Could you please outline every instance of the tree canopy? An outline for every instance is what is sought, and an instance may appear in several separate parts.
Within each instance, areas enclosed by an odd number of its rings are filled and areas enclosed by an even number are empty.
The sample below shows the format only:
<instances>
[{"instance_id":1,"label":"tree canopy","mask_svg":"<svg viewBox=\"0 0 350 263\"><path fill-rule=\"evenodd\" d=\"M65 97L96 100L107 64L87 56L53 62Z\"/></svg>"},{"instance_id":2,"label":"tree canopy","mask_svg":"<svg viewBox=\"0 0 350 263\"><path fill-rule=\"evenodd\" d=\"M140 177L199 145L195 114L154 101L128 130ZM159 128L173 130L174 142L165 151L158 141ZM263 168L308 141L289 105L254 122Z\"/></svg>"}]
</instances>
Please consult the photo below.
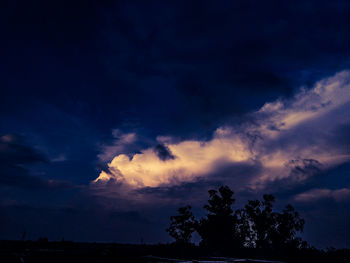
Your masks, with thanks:
<instances>
[{"instance_id":1,"label":"tree canopy","mask_svg":"<svg viewBox=\"0 0 350 263\"><path fill-rule=\"evenodd\" d=\"M222 186L217 190L213 189L208 191L209 195L208 203L204 205L204 209L208 212L205 216L197 221L193 215L190 206L186 206L178 209L179 214L170 218L170 225L167 230L177 243L184 243L189 244L193 233L197 232L201 238L200 245L211 250L221 252L230 251L234 251L241 248L251 248L276 250L290 248L298 248L307 244L296 235L303 231L305 222L300 216L298 212L289 203L280 213L274 210L275 197L266 193L261 200L249 200L244 208L234 210L233 206L235 202L234 193L228 186Z\"/></svg>"},{"instance_id":2,"label":"tree canopy","mask_svg":"<svg viewBox=\"0 0 350 263\"><path fill-rule=\"evenodd\" d=\"M194 231L195 231L195 227L197 223L194 216L193 215L191 210L191 206L184 206L186 207L181 207L177 210L179 214L175 216L171 216L170 219L171 222L169 228L167 228L167 233L168 231L169 235L175 239L177 243L186 243L184 244L190 243L191 238Z\"/></svg>"}]
</instances>

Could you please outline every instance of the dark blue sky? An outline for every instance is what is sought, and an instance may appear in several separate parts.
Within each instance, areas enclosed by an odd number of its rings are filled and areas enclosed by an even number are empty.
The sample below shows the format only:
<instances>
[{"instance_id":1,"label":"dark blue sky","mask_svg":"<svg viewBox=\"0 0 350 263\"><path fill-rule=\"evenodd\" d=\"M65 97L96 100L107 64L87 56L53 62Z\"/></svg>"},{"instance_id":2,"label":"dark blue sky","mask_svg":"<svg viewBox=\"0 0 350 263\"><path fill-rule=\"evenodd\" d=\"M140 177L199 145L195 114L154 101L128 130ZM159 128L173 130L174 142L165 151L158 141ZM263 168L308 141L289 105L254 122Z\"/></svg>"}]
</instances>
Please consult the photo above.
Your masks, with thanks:
<instances>
[{"instance_id":1,"label":"dark blue sky","mask_svg":"<svg viewBox=\"0 0 350 263\"><path fill-rule=\"evenodd\" d=\"M61 239L138 242L142 236L146 242L168 241L164 228L175 208L189 200L198 212L205 201L206 189L226 182L237 192L237 199L257 198L266 192L273 192L280 200L279 206L291 201L306 219L305 239L318 246L350 247L349 174L350 121L346 114L350 109L348 102L349 76L350 58L350 1L135 1L11 1L1 2L0 84L0 192L0 238L17 239L25 229L31 239L46 235L51 239ZM154 170L144 175L123 172L121 164L107 166L115 156L139 154L140 159L134 158L130 165L144 165L152 149L162 162L179 162L185 178L168 174L159 183ZM125 182L107 185L91 183L104 171L112 176L117 176L110 170L116 166ZM192 160L186 153L206 153L202 166L215 167L213 171L204 173L190 164ZM285 176L274 175L280 167L273 167L272 159L284 164ZM330 92L316 91L319 80L323 86L341 85ZM247 152L246 147L251 147L248 156L238 160L227 156L237 149L236 156ZM150 202L141 202L130 197L130 191L136 192ZM279 131L277 138L266 132L265 127L270 131ZM183 152L183 144L192 146L187 152ZM195 141L209 147L198 148ZM273 104L270 108L261 108L269 102ZM193 195L187 198L189 188ZM248 144L242 136L250 138ZM217 145L217 139L225 142ZM261 139L264 143L254 144Z\"/></svg>"}]
</instances>

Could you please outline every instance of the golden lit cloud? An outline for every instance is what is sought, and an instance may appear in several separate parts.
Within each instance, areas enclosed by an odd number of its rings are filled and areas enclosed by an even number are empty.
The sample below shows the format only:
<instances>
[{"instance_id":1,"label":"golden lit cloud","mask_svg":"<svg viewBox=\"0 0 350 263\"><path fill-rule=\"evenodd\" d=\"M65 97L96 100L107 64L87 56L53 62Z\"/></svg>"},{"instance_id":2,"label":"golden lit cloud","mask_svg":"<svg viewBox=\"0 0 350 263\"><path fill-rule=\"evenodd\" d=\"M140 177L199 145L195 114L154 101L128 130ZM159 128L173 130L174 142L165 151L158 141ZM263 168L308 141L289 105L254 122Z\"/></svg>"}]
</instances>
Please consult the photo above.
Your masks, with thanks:
<instances>
[{"instance_id":1,"label":"golden lit cloud","mask_svg":"<svg viewBox=\"0 0 350 263\"><path fill-rule=\"evenodd\" d=\"M245 123L239 126L218 127L209 141L189 140L173 143L170 137L158 137L160 143L164 144L174 157L166 160L161 160L153 148L145 148L131 158L128 154L118 153L108 164L108 171L102 171L94 183L102 183L112 181L127 185L132 188L154 187L179 184L183 182L190 182L216 173L219 167L226 165L243 163L260 164L262 168L260 172L249 180L246 186L253 189L265 187L269 183L277 180L286 179L298 182L306 179L313 174L312 166L317 164L319 169L324 169L350 160L350 151L330 142L337 128L344 124L350 124L350 107L350 71L343 71L329 78L320 81L310 90L302 89L291 99L267 103L259 110L250 114L254 121ZM121 143L111 148L106 147L106 150L122 150L135 140L135 134L120 135ZM101 153L101 156L107 157L109 153ZM302 169L293 169L301 165ZM300 173L305 170L305 174Z\"/></svg>"},{"instance_id":2,"label":"golden lit cloud","mask_svg":"<svg viewBox=\"0 0 350 263\"><path fill-rule=\"evenodd\" d=\"M116 156L109 165L111 173L102 172L95 181L113 179L118 181L122 181L136 187L141 187L148 186L153 187L166 184L175 184L176 182L189 181L197 177L214 171L217 162L236 162L247 161L251 156L246 144L241 139L238 135L234 136L231 134L226 137L222 129L218 129L212 140L205 142L191 140L167 145L170 151L175 157L174 159L163 161L159 158L153 149L145 149L139 154L135 154L131 159L127 156L123 154Z\"/></svg>"}]
</instances>

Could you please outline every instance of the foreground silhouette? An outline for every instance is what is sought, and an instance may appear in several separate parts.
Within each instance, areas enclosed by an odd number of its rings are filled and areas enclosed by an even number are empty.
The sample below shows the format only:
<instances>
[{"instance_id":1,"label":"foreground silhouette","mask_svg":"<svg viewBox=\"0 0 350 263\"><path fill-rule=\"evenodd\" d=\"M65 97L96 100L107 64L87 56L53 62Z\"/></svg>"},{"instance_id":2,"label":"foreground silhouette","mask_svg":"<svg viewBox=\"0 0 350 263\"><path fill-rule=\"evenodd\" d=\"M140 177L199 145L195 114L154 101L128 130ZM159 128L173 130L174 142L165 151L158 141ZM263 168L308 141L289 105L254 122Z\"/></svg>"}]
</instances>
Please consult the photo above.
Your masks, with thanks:
<instances>
[{"instance_id":1,"label":"foreground silhouette","mask_svg":"<svg viewBox=\"0 0 350 263\"><path fill-rule=\"evenodd\" d=\"M198 220L196 220L191 211L191 207L187 206L179 208L178 215L170 217L170 225L167 231L175 240L173 246L178 248L179 255L186 256L195 247L191 242L191 237L196 231L201 239L197 251L201 251L201 255L210 256L222 256L260 258L268 259L283 260L290 262L311 262L312 260L308 256L323 252L316 249L308 244L297 235L304 230L305 220L301 218L298 212L289 204L280 212L274 211L275 196L271 195L263 195L262 200L249 200L243 209L239 209L233 210L232 206L235 204L234 193L228 186L223 186L216 190L209 190L209 198L208 203L203 207L207 212L206 216ZM328 262L322 258L318 258L316 262Z\"/></svg>"},{"instance_id":2,"label":"foreground silhouette","mask_svg":"<svg viewBox=\"0 0 350 263\"><path fill-rule=\"evenodd\" d=\"M177 216L172 216L170 226L167 230L177 243L182 244L190 244L192 233L196 232L200 235L201 239L200 245L211 251L221 254L226 254L245 248L267 249L278 250L289 248L299 248L307 246L306 242L296 237L296 234L303 231L305 222L294 209L291 205L287 205L284 210L280 213L273 210L273 206L275 199L273 195L264 195L262 201L258 200L250 200L243 209L238 209L234 211L232 207L235 201L233 197L234 193L228 186L223 186L216 190L209 190L209 201L203 208L208 212L206 216L197 221L194 217L189 206L179 208Z\"/></svg>"},{"instance_id":3,"label":"foreground silhouette","mask_svg":"<svg viewBox=\"0 0 350 263\"><path fill-rule=\"evenodd\" d=\"M49 242L47 238L41 238L36 241L24 241L25 233L22 241L0 241L0 262L9 263L13 262L38 263L44 262L57 263L81 262L88 263L127 262L139 263L156 262L199 262L203 261L228 262L238 262L231 259L222 258L240 258L240 262L258 262L253 259L305 263L315 262L320 263L350 263L350 249L337 249L318 250L296 236L303 230L305 222L294 209L291 205L287 205L281 212L274 211L273 206L276 199L271 195L264 195L262 200L251 200L241 209L232 209L235 202L232 189L224 185L217 190L210 190L208 202L204 207L207 213L203 218L196 220L191 211L191 206L186 206L178 209L178 215L170 217L170 225L167 230L171 237L175 239L174 243L168 244L146 245L106 243L76 243L71 241ZM191 244L191 237L196 231L202 239L199 245Z\"/></svg>"},{"instance_id":4,"label":"foreground silhouette","mask_svg":"<svg viewBox=\"0 0 350 263\"><path fill-rule=\"evenodd\" d=\"M128 262L132 263L163 262L181 262L181 260L186 260L190 261L195 260L214 261L214 257L204 248L200 246L190 245L181 245L176 243L168 244L147 245L104 243L78 243L70 241L54 242L44 241L0 241L0 262L9 263L15 262L36 263L63 263L75 263L79 262L90 263L103 263ZM262 259L286 262L307 263L315 262L320 263L350 263L350 249L338 249L319 250L309 247L283 253L269 253L269 250L262 250L254 248L244 248L238 252L235 256L228 256L236 258ZM224 260L216 256L216 262ZM165 258L171 260L164 260L159 258Z\"/></svg>"}]
</instances>

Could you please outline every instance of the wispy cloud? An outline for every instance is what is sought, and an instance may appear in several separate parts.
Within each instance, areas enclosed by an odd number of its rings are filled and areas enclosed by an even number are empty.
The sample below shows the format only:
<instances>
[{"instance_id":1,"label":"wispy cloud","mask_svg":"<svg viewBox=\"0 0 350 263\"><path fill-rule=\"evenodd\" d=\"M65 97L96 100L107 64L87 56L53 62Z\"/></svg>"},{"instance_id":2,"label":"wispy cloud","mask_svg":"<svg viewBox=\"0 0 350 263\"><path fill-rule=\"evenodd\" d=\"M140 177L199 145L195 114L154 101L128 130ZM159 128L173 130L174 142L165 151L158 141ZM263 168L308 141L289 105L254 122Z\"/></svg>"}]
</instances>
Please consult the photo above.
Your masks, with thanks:
<instances>
[{"instance_id":1,"label":"wispy cloud","mask_svg":"<svg viewBox=\"0 0 350 263\"><path fill-rule=\"evenodd\" d=\"M340 189L336 189L334 190L328 189L313 189L297 195L296 194L295 199L296 201L305 202L309 202L316 201L320 199L329 198L333 199L336 201L341 201L346 199L350 197L350 189L344 188Z\"/></svg>"},{"instance_id":2,"label":"wispy cloud","mask_svg":"<svg viewBox=\"0 0 350 263\"><path fill-rule=\"evenodd\" d=\"M71 182L67 181L43 178L30 172L29 166L41 163L49 163L50 161L46 156L32 147L26 144L23 137L15 134L7 134L0 137L0 185L7 187L24 189L33 191L46 190L72 189L76 187ZM56 160L51 160L52 162Z\"/></svg>"},{"instance_id":3,"label":"wispy cloud","mask_svg":"<svg viewBox=\"0 0 350 263\"><path fill-rule=\"evenodd\" d=\"M135 143L137 139L137 135L133 132L129 133L123 133L120 129L116 129L112 131L113 139L114 139L112 144L110 145L101 145L101 152L98 156L99 160L104 162L108 162L112 160L116 155L122 154L126 154L130 152L130 148L134 148L133 145Z\"/></svg>"}]
</instances>

